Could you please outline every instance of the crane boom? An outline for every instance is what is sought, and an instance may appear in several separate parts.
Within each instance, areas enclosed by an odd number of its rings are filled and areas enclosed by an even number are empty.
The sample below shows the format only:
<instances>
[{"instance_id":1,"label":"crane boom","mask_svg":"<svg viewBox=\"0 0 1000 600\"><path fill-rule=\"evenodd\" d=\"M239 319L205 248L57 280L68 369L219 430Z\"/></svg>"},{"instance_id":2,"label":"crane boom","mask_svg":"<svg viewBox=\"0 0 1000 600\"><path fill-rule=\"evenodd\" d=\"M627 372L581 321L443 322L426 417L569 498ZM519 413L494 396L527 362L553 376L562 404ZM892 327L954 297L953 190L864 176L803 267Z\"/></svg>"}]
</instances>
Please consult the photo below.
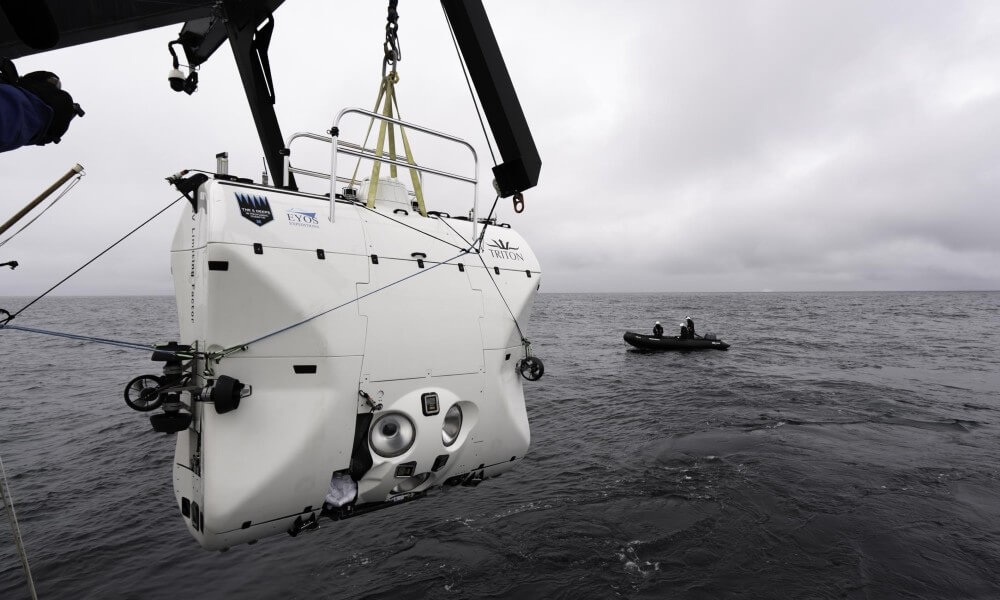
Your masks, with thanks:
<instances>
[{"instance_id":1,"label":"crane boom","mask_svg":"<svg viewBox=\"0 0 1000 600\"><path fill-rule=\"evenodd\" d=\"M537 185L541 164L539 155L495 37L481 0L442 0L442 4L471 77L503 161L493 169L501 197L507 197Z\"/></svg>"},{"instance_id":2,"label":"crane boom","mask_svg":"<svg viewBox=\"0 0 1000 600\"><path fill-rule=\"evenodd\" d=\"M0 57L14 58L137 32L174 23L185 23L176 42L183 46L188 65L201 65L228 39L232 48L266 159L275 185L294 188L294 180L282 181L283 139L274 109L275 93L267 52L274 23L273 13L285 0L172 0L168 2L121 2L117 0L36 0L32 2L0 0ZM506 197L526 190L537 184L541 163L539 155L481 0L442 0L442 5L471 78L503 161L493 169L500 195Z\"/></svg>"}]
</instances>

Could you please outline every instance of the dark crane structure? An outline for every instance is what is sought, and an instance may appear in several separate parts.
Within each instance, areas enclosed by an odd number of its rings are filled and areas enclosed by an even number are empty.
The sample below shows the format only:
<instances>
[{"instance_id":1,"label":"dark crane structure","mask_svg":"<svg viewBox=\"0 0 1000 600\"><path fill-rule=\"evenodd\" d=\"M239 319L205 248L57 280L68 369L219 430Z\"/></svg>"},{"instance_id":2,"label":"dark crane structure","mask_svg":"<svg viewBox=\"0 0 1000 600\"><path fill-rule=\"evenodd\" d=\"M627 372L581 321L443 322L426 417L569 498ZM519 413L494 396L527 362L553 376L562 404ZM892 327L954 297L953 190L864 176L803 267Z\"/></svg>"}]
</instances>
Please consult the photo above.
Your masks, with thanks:
<instances>
[{"instance_id":1,"label":"dark crane structure","mask_svg":"<svg viewBox=\"0 0 1000 600\"><path fill-rule=\"evenodd\" d=\"M274 12L285 0L172 0L168 2L123 2L119 0L0 0L0 56L10 59L184 22L178 38L167 45L175 61L171 77L171 88L191 94L197 86L197 71L193 70L205 62L228 40L231 46L274 185L295 189L294 178L283 181L284 140L274 109L276 95L267 53L275 23ZM523 192L537 184L541 161L481 0L441 0L503 161L493 169L500 196L507 197ZM180 61L173 48L180 45L190 70L186 78L178 71Z\"/></svg>"}]
</instances>

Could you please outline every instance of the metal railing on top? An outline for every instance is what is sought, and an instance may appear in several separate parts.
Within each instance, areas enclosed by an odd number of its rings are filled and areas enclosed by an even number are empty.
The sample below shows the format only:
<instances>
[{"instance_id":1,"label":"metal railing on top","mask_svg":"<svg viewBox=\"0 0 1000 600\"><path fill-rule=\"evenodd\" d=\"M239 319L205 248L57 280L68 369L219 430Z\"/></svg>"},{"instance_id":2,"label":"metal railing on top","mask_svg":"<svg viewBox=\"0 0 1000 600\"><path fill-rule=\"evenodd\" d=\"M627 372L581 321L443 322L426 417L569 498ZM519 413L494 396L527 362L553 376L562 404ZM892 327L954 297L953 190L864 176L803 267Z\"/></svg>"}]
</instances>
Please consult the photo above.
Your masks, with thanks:
<instances>
[{"instance_id":1,"label":"metal railing on top","mask_svg":"<svg viewBox=\"0 0 1000 600\"><path fill-rule=\"evenodd\" d=\"M289 137L285 145L283 168L286 182L289 173L301 174L330 181L330 204L329 221L335 222L336 186L338 182L352 184L355 180L337 176L337 156L342 154L412 169L422 173L439 176L473 185L474 191L471 219L473 230L472 239L477 239L478 219L478 156L473 146L460 138L407 122L358 108L346 108L339 112L331 129L331 137L307 132L298 132ZM372 149L339 139L339 125L344 116L350 114L358 114L457 143L467 148L472 155L474 163L474 176L470 177L391 158L384 154L380 156ZM331 171L326 173L290 166L290 148L293 141L302 138L311 139L331 144Z\"/></svg>"}]
</instances>

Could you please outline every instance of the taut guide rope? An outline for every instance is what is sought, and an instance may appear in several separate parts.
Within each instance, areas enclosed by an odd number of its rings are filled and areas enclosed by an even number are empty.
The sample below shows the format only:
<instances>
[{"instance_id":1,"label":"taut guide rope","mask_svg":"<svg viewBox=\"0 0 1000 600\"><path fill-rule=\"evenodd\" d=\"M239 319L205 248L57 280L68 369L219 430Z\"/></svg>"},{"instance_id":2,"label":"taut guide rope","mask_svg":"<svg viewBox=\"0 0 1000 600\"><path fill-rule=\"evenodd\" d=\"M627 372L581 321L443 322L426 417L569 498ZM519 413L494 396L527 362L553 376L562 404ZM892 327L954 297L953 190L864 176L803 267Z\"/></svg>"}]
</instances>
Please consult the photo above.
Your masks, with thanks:
<instances>
[{"instance_id":1,"label":"taut guide rope","mask_svg":"<svg viewBox=\"0 0 1000 600\"><path fill-rule=\"evenodd\" d=\"M3 463L2 458L0 458L0 495L2 498L5 511L7 513L15 543L16 549L22 564L31 597L34 600L38 598L31 573L29 563L17 521L12 497L9 497L9 488Z\"/></svg>"},{"instance_id":2,"label":"taut guide rope","mask_svg":"<svg viewBox=\"0 0 1000 600\"><path fill-rule=\"evenodd\" d=\"M499 194L494 201L479 238L463 249L456 245L385 215L390 221L415 230L438 241L462 250L460 254L427 269L395 281L352 300L271 333L216 353L193 352L172 354L185 359L203 356L216 360L247 347L251 344L289 330L444 264L475 251L512 318L527 352L530 343L525 337L515 316L481 254L481 250L487 227L499 201ZM0 330L9 329L144 351L156 350L154 345L11 325L10 321L171 207L185 196L182 195L14 313L0 309ZM392 117L394 107L397 117L399 113L394 86L398 81L397 64L402 57L398 34L398 0L389 0L388 5L381 84L374 111L378 111L384 97L385 102L381 112L386 116ZM482 131L494 165L497 161L472 85L450 22L445 13L445 18ZM380 126L377 155L381 157L387 132L390 158L396 159L394 126L383 121ZM427 217L418 173L410 169L420 214ZM376 159L373 169L367 209L372 210L380 163ZM404 127L399 127L408 163L414 164ZM362 146L366 145L375 119L371 119ZM80 177L45 209L49 208L79 181ZM443 219L441 220L464 242L469 243ZM396 165L390 165L390 175L396 176ZM352 178L352 186L357 174L357 165Z\"/></svg>"},{"instance_id":3,"label":"taut guide rope","mask_svg":"<svg viewBox=\"0 0 1000 600\"><path fill-rule=\"evenodd\" d=\"M250 345L297 327L329 313L359 301L369 296L455 260L474 251L480 258L510 314L521 337L522 342L526 342L518 322L480 254L487 225L485 223L480 238L464 249L421 230L417 230L431 238L459 249L461 253L442 262L390 283L377 289L293 324L244 343L229 347L222 351L213 353L197 352L184 353L168 352L182 359L190 359L199 356L216 360L245 349ZM40 334L93 343L149 352L158 350L154 345L22 326L12 325L9 321L127 238L178 202L183 196L176 199L55 285L0 323L0 331L7 329ZM496 206L496 200L486 220L490 219ZM401 225L407 225L388 217L390 221ZM466 240L459 234L459 239ZM452 227L442 220L453 231Z\"/></svg>"},{"instance_id":4,"label":"taut guide rope","mask_svg":"<svg viewBox=\"0 0 1000 600\"><path fill-rule=\"evenodd\" d=\"M199 356L217 360L236 352L244 350L250 345L292 329L455 260L474 251L479 258L509 313L519 333L526 355L530 355L530 343L524 336L518 321L481 254L481 250L487 228L497 205L498 195L486 219L480 236L458 255L374 290L303 320L250 341L216 353L162 351L184 359L190 359ZM13 325L10 321L166 211L184 197L183 194L14 313L0 309L0 330L9 329L137 350L148 351L158 350L154 345ZM376 113L384 95L385 101L383 115L392 118L394 107L396 115L401 117L394 87L399 80L395 65L402 58L397 36L398 27L396 7L399 0L389 0L382 84L376 102ZM16 517L12 500L9 496L5 470L0 457L0 495L9 518L16 546L26 578L31 598L37 600L37 595ZM446 18L460 63L494 166L498 163L490 140L450 23ZM390 158L396 160L394 126L383 121L380 126L377 155L381 156L387 129ZM84 173L79 173L74 181L34 218L12 235L0 242L1 247L23 231L53 206L79 182ZM420 215L427 216L419 176L414 169L410 169ZM374 162L367 209L373 208L380 162ZM399 126L407 162L414 164L405 129ZM455 245L387 216L391 221L418 231L438 241L459 248ZM440 219L464 242L470 243L444 220ZM390 165L390 175L396 177L396 165ZM373 118L365 138L365 144L372 129ZM386 75L386 68L390 64L392 70ZM357 173L357 166L352 179L352 186Z\"/></svg>"},{"instance_id":5,"label":"taut guide rope","mask_svg":"<svg viewBox=\"0 0 1000 600\"><path fill-rule=\"evenodd\" d=\"M57 203L62 198L77 185L86 173L82 171L75 175L73 179L67 187L61 191L57 197L53 199L50 203L33 218L20 228L5 239L0 242L1 248L29 227Z\"/></svg>"}]
</instances>

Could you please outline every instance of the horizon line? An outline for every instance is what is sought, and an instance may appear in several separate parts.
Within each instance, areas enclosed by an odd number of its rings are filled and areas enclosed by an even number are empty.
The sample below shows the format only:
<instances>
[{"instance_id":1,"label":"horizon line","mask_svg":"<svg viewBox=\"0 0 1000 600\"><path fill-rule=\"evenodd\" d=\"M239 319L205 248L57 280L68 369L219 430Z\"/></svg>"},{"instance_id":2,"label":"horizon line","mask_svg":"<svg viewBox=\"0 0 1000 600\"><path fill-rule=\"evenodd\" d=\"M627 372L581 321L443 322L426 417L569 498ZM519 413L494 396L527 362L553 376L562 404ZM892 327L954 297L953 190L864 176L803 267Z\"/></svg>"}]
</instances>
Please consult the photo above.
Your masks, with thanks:
<instances>
[{"instance_id":1,"label":"horizon line","mask_svg":"<svg viewBox=\"0 0 1000 600\"><path fill-rule=\"evenodd\" d=\"M539 294L620 294L630 295L683 294L838 294L861 293L998 293L1000 289L905 289L901 290L886 289L882 290L740 290L718 291L539 291ZM174 297L174 294L147 294L125 293L93 294L53 294L49 297L70 298L153 297ZM0 295L0 298L33 298L29 295Z\"/></svg>"}]
</instances>

